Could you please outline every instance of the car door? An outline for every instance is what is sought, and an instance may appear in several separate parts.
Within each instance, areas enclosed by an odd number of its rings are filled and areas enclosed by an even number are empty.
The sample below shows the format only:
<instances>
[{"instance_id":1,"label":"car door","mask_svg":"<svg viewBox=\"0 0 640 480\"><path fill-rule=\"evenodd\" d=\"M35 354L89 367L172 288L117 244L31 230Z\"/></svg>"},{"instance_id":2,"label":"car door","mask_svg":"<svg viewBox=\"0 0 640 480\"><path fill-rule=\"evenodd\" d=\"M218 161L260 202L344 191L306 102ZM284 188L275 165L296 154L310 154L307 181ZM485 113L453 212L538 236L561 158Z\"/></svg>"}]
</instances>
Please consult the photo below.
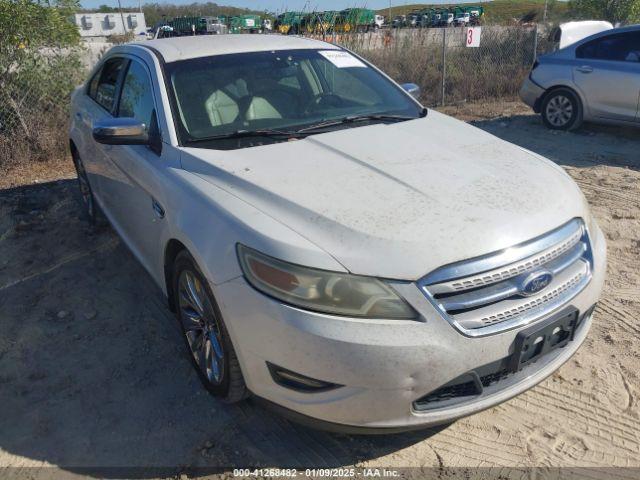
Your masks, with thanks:
<instances>
[{"instance_id":1,"label":"car door","mask_svg":"<svg viewBox=\"0 0 640 480\"><path fill-rule=\"evenodd\" d=\"M88 175L92 190L99 203L104 207L102 187L106 170L105 166L108 161L105 150L106 146L93 141L92 132L93 124L112 117L116 104L118 86L126 64L126 58L116 56L106 59L97 70L89 82L86 90L79 100L78 107L74 114L75 118L73 119L81 133L82 141L79 147L81 159Z\"/></svg>"},{"instance_id":2,"label":"car door","mask_svg":"<svg viewBox=\"0 0 640 480\"><path fill-rule=\"evenodd\" d=\"M574 82L582 94L589 112L595 118L632 122L636 120L638 112L638 102L640 94L640 31L632 31L605 35L587 42L576 48L576 61L573 71Z\"/></svg>"},{"instance_id":3,"label":"car door","mask_svg":"<svg viewBox=\"0 0 640 480\"><path fill-rule=\"evenodd\" d=\"M107 172L104 177L103 192L112 223L141 263L155 276L159 258L161 254L161 231L166 226L164 221L165 213L162 198L162 175L163 161L160 139L154 147L146 145L105 145L107 152ZM151 138L159 136L155 95L149 69L143 60L131 56L128 62L119 93L119 99L116 109L116 117L133 118L144 124Z\"/></svg>"}]
</instances>

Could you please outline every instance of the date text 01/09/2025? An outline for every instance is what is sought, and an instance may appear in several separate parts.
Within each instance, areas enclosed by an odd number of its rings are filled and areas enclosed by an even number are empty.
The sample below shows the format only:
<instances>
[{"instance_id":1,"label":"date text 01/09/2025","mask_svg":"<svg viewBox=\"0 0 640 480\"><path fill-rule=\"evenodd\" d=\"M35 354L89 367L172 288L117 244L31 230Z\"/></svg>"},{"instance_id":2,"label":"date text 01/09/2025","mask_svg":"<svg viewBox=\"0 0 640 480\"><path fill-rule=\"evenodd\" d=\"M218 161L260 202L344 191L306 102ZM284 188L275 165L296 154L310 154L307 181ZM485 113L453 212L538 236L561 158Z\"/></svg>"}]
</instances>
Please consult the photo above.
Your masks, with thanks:
<instances>
[{"instance_id":1,"label":"date text 01/09/2025","mask_svg":"<svg viewBox=\"0 0 640 480\"><path fill-rule=\"evenodd\" d=\"M258 468L254 469L233 469L233 477L260 477L283 478L308 477L349 478L361 477L384 478L390 478L397 477L401 474L395 469L377 468L341 468L307 469L303 470L291 469L267 468Z\"/></svg>"}]
</instances>

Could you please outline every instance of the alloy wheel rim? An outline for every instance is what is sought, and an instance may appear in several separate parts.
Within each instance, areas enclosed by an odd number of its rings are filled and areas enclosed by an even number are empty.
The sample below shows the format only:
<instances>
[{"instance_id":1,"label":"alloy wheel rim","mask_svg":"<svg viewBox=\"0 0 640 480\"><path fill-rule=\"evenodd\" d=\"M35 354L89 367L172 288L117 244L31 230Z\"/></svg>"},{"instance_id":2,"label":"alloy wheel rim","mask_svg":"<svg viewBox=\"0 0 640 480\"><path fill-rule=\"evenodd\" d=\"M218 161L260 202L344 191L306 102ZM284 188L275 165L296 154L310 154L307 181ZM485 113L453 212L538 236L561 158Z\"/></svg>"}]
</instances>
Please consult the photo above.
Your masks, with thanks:
<instances>
[{"instance_id":1,"label":"alloy wheel rim","mask_svg":"<svg viewBox=\"0 0 640 480\"><path fill-rule=\"evenodd\" d=\"M563 95L557 95L548 102L546 109L546 115L548 120L553 126L560 127L567 125L572 118L574 110L573 105L569 98Z\"/></svg>"},{"instance_id":2,"label":"alloy wheel rim","mask_svg":"<svg viewBox=\"0 0 640 480\"><path fill-rule=\"evenodd\" d=\"M192 355L196 363L209 382L218 386L222 381L224 369L224 353L218 320L202 284L192 272L185 270L180 274L178 285L180 316L184 333Z\"/></svg>"}]
</instances>

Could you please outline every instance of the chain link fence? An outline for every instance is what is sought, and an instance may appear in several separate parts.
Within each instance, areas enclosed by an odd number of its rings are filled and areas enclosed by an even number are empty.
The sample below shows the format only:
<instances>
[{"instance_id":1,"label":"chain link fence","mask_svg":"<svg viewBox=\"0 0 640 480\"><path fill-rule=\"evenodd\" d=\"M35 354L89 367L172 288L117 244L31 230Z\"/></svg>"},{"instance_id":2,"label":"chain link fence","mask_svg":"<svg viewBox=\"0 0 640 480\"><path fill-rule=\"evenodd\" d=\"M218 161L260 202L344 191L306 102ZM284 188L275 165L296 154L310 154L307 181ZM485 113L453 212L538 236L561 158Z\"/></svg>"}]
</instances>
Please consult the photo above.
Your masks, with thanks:
<instances>
[{"instance_id":1,"label":"chain link fence","mask_svg":"<svg viewBox=\"0 0 640 480\"><path fill-rule=\"evenodd\" d=\"M318 38L346 47L370 61L400 83L412 82L420 85L423 104L434 106L501 98L515 98L523 80L530 70L537 55L552 48L536 26L482 26L479 47L466 47L467 28L388 29L361 33L312 35Z\"/></svg>"},{"instance_id":2,"label":"chain link fence","mask_svg":"<svg viewBox=\"0 0 640 480\"><path fill-rule=\"evenodd\" d=\"M44 48L37 51L25 52L21 55L19 61L7 62L0 61L0 169L28 160L47 160L53 156L63 155L66 149L69 100L71 92L83 80L86 70L80 59L80 51L76 49L48 49Z\"/></svg>"},{"instance_id":3,"label":"chain link fence","mask_svg":"<svg viewBox=\"0 0 640 480\"><path fill-rule=\"evenodd\" d=\"M68 20L74 9L70 2L48 2L28 0L0 1L0 172L16 164L33 160L47 160L52 157L63 155L68 141L66 131L70 93L81 80L84 72L81 62L80 38L76 26Z\"/></svg>"}]
</instances>

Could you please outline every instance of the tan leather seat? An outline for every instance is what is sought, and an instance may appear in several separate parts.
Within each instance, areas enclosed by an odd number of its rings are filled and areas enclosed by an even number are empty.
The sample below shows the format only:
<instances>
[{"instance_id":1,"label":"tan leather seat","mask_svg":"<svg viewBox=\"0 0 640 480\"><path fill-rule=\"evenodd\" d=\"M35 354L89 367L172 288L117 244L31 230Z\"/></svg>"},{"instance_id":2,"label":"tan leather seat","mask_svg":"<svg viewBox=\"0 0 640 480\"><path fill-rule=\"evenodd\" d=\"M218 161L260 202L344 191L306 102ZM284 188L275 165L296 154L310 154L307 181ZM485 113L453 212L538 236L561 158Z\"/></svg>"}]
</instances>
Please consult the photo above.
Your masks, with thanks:
<instances>
[{"instance_id":1,"label":"tan leather seat","mask_svg":"<svg viewBox=\"0 0 640 480\"><path fill-rule=\"evenodd\" d=\"M256 96L252 98L247 109L246 116L246 120L271 119L279 119L283 117L274 106L268 101L265 98Z\"/></svg>"},{"instance_id":2,"label":"tan leather seat","mask_svg":"<svg viewBox=\"0 0 640 480\"><path fill-rule=\"evenodd\" d=\"M205 109L212 126L218 126L233 123L238 117L240 110L238 104L228 95L221 90L216 90L205 100Z\"/></svg>"}]
</instances>

